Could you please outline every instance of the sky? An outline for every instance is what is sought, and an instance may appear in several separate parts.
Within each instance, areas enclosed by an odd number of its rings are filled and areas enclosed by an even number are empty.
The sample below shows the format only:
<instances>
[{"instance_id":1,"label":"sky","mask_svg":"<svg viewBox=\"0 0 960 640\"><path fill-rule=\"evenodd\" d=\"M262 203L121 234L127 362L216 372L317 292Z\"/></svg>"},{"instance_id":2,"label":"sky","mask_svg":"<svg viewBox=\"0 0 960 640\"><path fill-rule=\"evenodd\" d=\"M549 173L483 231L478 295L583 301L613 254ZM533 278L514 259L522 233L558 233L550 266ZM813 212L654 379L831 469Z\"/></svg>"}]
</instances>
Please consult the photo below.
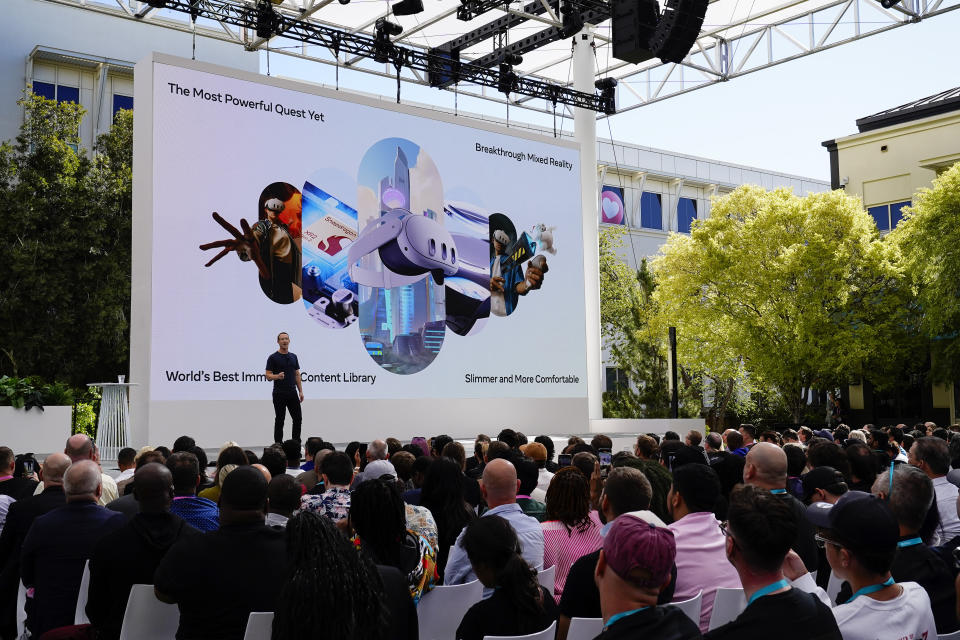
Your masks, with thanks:
<instances>
[{"instance_id":1,"label":"sky","mask_svg":"<svg viewBox=\"0 0 960 640\"><path fill-rule=\"evenodd\" d=\"M612 137L619 141L815 179L829 181L829 160L822 142L856 133L856 119L960 86L960 65L956 64L955 38L960 31L960 10L956 10L779 65L620 114L598 122L598 137ZM333 68L276 55L271 57L271 74L334 84ZM340 69L340 86L396 98L396 81ZM401 99L454 108L453 93L404 84ZM459 110L485 113L503 118L508 116L505 105L459 97ZM515 107L508 118L550 125L551 120ZM572 129L572 120L563 125Z\"/></svg>"}]
</instances>

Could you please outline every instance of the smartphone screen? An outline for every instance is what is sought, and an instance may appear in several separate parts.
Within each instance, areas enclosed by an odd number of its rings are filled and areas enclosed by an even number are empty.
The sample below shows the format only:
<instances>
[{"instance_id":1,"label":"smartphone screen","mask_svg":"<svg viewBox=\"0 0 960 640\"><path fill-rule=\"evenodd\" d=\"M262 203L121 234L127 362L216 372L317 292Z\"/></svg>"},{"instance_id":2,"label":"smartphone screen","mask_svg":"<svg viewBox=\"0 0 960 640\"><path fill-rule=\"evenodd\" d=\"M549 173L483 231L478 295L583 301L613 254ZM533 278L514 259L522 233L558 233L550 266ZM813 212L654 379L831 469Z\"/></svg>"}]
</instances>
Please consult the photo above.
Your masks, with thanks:
<instances>
[{"instance_id":1,"label":"smartphone screen","mask_svg":"<svg viewBox=\"0 0 960 640\"><path fill-rule=\"evenodd\" d=\"M612 457L612 453L609 451L599 451L599 460L601 467L606 467L610 466Z\"/></svg>"},{"instance_id":2,"label":"smartphone screen","mask_svg":"<svg viewBox=\"0 0 960 640\"><path fill-rule=\"evenodd\" d=\"M571 461L572 457L570 454L558 454L558 465L561 467L566 467L571 465Z\"/></svg>"}]
</instances>

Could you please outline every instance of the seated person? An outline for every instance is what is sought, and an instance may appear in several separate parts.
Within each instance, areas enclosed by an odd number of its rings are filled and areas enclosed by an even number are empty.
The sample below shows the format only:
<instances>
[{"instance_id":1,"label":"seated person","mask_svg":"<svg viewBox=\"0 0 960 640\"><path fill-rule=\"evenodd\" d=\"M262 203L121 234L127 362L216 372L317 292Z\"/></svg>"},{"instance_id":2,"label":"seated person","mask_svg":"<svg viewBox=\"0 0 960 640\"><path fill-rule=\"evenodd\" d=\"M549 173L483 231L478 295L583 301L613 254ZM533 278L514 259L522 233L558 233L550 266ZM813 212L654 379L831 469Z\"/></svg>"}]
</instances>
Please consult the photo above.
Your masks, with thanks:
<instances>
[{"instance_id":1,"label":"seated person","mask_svg":"<svg viewBox=\"0 0 960 640\"><path fill-rule=\"evenodd\" d=\"M559 612L552 595L538 583L535 570L530 567L520 554L520 544L515 532L508 521L496 515L488 515L473 521L467 525L459 544L465 552L474 572L485 587L494 590L490 597L473 605L464 616L456 632L456 640L482 640L487 636L504 636L525 635L545 630L557 619Z\"/></svg>"},{"instance_id":2,"label":"seated person","mask_svg":"<svg viewBox=\"0 0 960 640\"><path fill-rule=\"evenodd\" d=\"M655 638L659 640L681 640L702 638L698 626L677 607L656 605L660 591L669 585L676 552L673 533L665 527L657 526L634 512L617 518L606 533L595 570L595 579L599 588L604 629L602 636L604 640L624 638Z\"/></svg>"},{"instance_id":3,"label":"seated person","mask_svg":"<svg viewBox=\"0 0 960 640\"><path fill-rule=\"evenodd\" d=\"M590 510L589 489L587 479L577 467L568 467L558 471L554 476L547 491L546 519L542 524L544 535L544 569L556 566L554 594L559 603L570 568L574 562L584 555L600 549L602 542L600 531L602 526L596 511Z\"/></svg>"},{"instance_id":4,"label":"seated person","mask_svg":"<svg viewBox=\"0 0 960 640\"><path fill-rule=\"evenodd\" d=\"M746 609L732 621L708 632L705 636L708 640L769 640L842 640L841 633L828 606L809 593L793 588L784 576L783 565L797 532L796 514L789 503L767 490L751 485L740 485L731 492L726 523L721 527L726 537L726 556L739 575L747 602Z\"/></svg>"},{"instance_id":5,"label":"seated person","mask_svg":"<svg viewBox=\"0 0 960 640\"><path fill-rule=\"evenodd\" d=\"M807 508L807 519L821 530L817 540L824 545L827 559L834 574L849 583L853 593L846 602L832 609L844 640L865 640L938 637L929 597L924 589L915 582L896 582L889 572L898 549L899 527L895 517L880 499L864 492L848 491L834 505L822 501ZM830 604L825 592L814 584L809 575L799 569L799 562L787 562L787 570L791 577L798 579L797 586L817 594L825 604Z\"/></svg>"}]
</instances>

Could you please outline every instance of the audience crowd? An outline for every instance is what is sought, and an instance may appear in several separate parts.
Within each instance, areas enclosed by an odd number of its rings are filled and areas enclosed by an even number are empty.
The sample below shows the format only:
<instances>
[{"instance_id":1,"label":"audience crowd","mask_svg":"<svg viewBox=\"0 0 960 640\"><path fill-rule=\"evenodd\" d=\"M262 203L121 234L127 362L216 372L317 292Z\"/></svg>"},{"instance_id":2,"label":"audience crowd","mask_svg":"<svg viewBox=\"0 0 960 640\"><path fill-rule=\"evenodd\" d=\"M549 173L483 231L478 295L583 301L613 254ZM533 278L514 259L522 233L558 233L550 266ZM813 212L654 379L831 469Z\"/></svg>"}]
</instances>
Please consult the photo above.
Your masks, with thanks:
<instances>
[{"instance_id":1,"label":"audience crowd","mask_svg":"<svg viewBox=\"0 0 960 640\"><path fill-rule=\"evenodd\" d=\"M480 434L470 453L446 434L405 444L393 438L348 444L342 451L320 437L277 443L257 453L227 441L212 463L190 435L178 438L171 446L121 450L113 476L103 471L95 442L77 434L41 462L0 445L0 640L18 638L19 601L25 601L26 635L39 640L119 639L132 585L150 584L158 600L179 607L178 640L242 639L250 612L274 612L272 638L417 640L420 604L437 585L457 585L479 580L484 598L468 607L453 635L459 640L532 634L555 626L555 640L566 640L574 618L602 619L601 639L760 639L928 640L959 630L960 538L960 427L908 426L758 431L751 423L724 432L641 434L630 451L613 452L609 436L571 437L558 452L552 438L503 429L495 439ZM728 623L711 625L720 589L742 590L745 605ZM700 598L699 617L673 605ZM85 623L77 625L78 596L86 589ZM553 571L552 588L542 586L539 572Z\"/></svg>"}]
</instances>

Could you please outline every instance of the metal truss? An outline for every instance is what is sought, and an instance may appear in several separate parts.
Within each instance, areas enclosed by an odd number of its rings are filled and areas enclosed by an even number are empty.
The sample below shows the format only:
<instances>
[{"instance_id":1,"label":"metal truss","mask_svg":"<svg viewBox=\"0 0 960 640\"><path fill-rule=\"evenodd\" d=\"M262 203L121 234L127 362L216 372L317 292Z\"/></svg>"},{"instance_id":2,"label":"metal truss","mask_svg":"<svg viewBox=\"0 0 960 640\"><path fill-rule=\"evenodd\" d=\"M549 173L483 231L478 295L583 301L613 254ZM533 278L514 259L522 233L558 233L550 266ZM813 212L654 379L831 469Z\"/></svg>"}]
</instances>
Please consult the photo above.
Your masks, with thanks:
<instances>
[{"instance_id":1,"label":"metal truss","mask_svg":"<svg viewBox=\"0 0 960 640\"><path fill-rule=\"evenodd\" d=\"M702 33L688 56L679 64L663 64L651 59L645 68L616 61L600 72L620 78L618 114L777 65L899 27L915 23L960 8L960 0L904 0L892 9L884 9L876 0L833 0L814 9L758 26L768 16L756 14L734 23ZM782 6L770 9L768 15L775 16L786 7Z\"/></svg>"}]
</instances>

